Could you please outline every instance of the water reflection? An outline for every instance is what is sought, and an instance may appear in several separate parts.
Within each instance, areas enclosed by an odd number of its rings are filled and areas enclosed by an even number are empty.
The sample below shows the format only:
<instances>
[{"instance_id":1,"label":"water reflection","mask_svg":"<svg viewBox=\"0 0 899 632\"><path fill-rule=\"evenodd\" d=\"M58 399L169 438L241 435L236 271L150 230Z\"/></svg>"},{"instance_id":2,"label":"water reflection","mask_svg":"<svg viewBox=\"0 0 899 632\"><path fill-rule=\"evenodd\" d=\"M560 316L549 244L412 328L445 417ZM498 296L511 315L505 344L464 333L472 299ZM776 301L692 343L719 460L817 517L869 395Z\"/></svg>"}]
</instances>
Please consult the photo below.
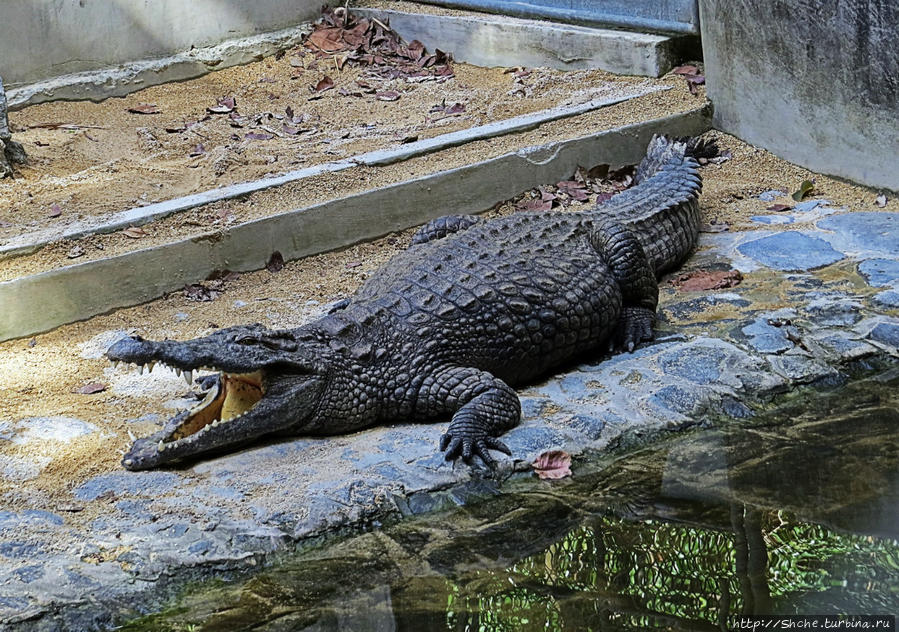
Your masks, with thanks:
<instances>
[{"instance_id":1,"label":"water reflection","mask_svg":"<svg viewBox=\"0 0 899 632\"><path fill-rule=\"evenodd\" d=\"M899 378L887 376L788 404L764 418L678 437L666 445L623 458L594 473L551 484L534 481L513 483L510 493L444 514L425 516L304 553L292 561L240 584L195 590L167 612L125 627L132 630L462 630L724 630L733 615L756 613L896 613L899 604Z\"/></svg>"}]
</instances>

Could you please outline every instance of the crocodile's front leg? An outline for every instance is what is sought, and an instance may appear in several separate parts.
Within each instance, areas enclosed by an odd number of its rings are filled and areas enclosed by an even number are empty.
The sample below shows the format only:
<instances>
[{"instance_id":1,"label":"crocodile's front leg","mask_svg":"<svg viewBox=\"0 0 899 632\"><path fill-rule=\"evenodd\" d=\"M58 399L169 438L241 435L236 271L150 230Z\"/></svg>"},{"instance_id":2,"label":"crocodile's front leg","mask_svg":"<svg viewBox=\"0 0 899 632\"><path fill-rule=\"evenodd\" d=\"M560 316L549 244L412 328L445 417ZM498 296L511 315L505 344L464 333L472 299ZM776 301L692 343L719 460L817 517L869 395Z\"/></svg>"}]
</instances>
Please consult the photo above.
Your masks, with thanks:
<instances>
[{"instance_id":1,"label":"crocodile's front leg","mask_svg":"<svg viewBox=\"0 0 899 632\"><path fill-rule=\"evenodd\" d=\"M484 371L466 367L453 367L442 371L433 378L426 379L422 385L419 401L420 410L428 415L452 413L452 418L447 431L440 439L440 450L444 451L446 460L452 460L460 456L467 462L477 455L486 465L493 467L495 462L488 452L492 449L511 455L509 448L496 438L519 423L521 412L520 402L515 391L503 381Z\"/></svg>"},{"instance_id":2,"label":"crocodile's front leg","mask_svg":"<svg viewBox=\"0 0 899 632\"><path fill-rule=\"evenodd\" d=\"M638 343L653 340L653 327L658 301L658 283L644 250L636 236L623 222L609 218L595 224L591 236L591 243L611 271L622 292L622 309L615 332L609 341L609 350L614 351L616 347L632 351Z\"/></svg>"}]
</instances>

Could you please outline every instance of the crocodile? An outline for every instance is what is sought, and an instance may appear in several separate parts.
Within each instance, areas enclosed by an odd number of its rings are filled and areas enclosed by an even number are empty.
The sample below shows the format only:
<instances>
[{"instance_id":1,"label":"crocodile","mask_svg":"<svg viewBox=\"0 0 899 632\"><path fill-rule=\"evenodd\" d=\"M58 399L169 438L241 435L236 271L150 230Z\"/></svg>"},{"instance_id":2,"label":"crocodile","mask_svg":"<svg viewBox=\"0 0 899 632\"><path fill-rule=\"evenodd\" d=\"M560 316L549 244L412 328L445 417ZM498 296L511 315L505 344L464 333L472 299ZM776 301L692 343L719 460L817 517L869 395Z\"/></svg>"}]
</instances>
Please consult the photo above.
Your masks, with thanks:
<instances>
[{"instance_id":1,"label":"crocodile","mask_svg":"<svg viewBox=\"0 0 899 632\"><path fill-rule=\"evenodd\" d=\"M189 341L149 341L137 336L122 338L107 350L109 360L150 366L162 362L192 381L195 370L211 370L204 383L209 389L203 401L171 418L157 434L136 440L121 462L129 470L148 469L242 447L263 436L344 434L381 423L450 421L438 444L446 459L496 466L492 451L512 454L499 437L519 422L521 409L515 388L587 354L627 349L652 339L660 275L679 266L695 248L699 232L701 179L691 143L654 136L633 177L634 185L592 209L580 212L535 211L486 220L474 215L447 216L427 223L414 235L410 248L399 253L361 285L354 295L322 318L293 329L270 329L260 324L232 326Z\"/></svg>"}]
</instances>

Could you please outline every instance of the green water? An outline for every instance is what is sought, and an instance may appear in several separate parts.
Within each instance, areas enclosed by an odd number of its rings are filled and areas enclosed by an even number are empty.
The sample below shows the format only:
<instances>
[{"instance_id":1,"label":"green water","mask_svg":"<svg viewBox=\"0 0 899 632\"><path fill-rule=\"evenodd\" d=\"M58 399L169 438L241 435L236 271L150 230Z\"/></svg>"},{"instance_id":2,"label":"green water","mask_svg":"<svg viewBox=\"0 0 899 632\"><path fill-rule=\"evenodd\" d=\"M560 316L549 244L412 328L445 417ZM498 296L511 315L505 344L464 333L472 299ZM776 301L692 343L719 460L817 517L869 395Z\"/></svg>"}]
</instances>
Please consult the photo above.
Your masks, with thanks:
<instances>
[{"instance_id":1,"label":"green water","mask_svg":"<svg viewBox=\"0 0 899 632\"><path fill-rule=\"evenodd\" d=\"M126 630L261 630L496 631L513 630L722 630L735 615L758 613L830 614L899 614L899 377L858 382L837 392L803 396L762 417L740 420L673 438L656 447L618 457L575 464L575 477L561 481L511 480L504 487L504 494L446 512L422 516L319 546L243 581L194 586L164 612L127 625Z\"/></svg>"}]
</instances>

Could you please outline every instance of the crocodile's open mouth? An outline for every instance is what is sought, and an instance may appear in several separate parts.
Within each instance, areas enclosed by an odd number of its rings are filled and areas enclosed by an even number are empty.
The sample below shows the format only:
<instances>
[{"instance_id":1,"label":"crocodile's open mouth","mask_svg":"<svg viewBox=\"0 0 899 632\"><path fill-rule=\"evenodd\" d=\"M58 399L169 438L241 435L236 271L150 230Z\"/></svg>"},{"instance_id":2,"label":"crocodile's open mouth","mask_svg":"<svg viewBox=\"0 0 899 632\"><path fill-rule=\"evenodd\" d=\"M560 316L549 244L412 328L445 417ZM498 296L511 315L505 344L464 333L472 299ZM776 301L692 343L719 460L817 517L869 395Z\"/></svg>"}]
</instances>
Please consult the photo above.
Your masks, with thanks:
<instances>
[{"instance_id":1,"label":"crocodile's open mouth","mask_svg":"<svg viewBox=\"0 0 899 632\"><path fill-rule=\"evenodd\" d=\"M251 373L236 374L220 372L216 375L198 378L198 382L210 387L204 399L191 408L170 420L163 435L156 445L158 452L189 446L211 429L225 426L237 420L250 411L260 402L265 394L264 374L262 369ZM122 462L127 468L136 464L134 460L129 453ZM183 371L186 382L193 383L193 371ZM176 373L183 372L175 368Z\"/></svg>"},{"instance_id":2,"label":"crocodile's open mouth","mask_svg":"<svg viewBox=\"0 0 899 632\"><path fill-rule=\"evenodd\" d=\"M200 434L209 428L213 428L238 418L253 408L263 398L264 392L261 370L252 373L242 374L220 373L204 399L190 410L187 416L173 431L167 440L160 441L159 449L162 450L168 444L190 439Z\"/></svg>"}]
</instances>

